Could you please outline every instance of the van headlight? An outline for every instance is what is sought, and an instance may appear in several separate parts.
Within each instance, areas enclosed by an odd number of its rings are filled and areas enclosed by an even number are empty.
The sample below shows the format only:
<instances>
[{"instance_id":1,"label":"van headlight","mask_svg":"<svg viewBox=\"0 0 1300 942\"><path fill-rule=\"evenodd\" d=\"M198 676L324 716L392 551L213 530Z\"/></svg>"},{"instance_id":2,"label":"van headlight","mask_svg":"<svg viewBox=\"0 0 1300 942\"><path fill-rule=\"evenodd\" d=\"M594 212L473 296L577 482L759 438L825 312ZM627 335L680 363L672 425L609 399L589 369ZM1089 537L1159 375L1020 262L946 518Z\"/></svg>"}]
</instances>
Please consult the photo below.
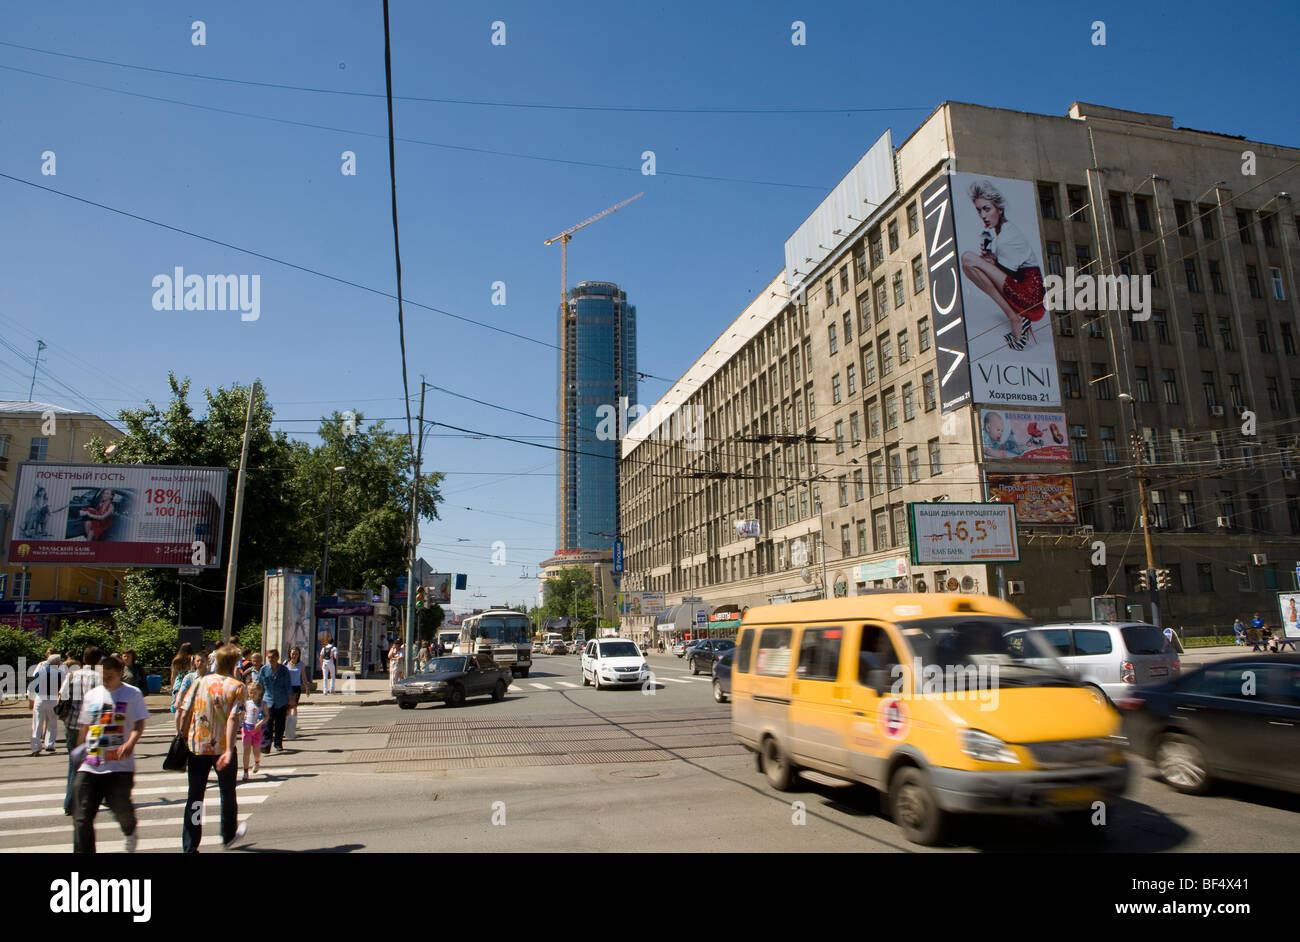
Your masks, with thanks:
<instances>
[{"instance_id":1,"label":"van headlight","mask_svg":"<svg viewBox=\"0 0 1300 942\"><path fill-rule=\"evenodd\" d=\"M968 729L961 733L963 753L978 761L987 762L999 762L1011 764L1019 764L1019 759L1004 741L983 731Z\"/></svg>"}]
</instances>

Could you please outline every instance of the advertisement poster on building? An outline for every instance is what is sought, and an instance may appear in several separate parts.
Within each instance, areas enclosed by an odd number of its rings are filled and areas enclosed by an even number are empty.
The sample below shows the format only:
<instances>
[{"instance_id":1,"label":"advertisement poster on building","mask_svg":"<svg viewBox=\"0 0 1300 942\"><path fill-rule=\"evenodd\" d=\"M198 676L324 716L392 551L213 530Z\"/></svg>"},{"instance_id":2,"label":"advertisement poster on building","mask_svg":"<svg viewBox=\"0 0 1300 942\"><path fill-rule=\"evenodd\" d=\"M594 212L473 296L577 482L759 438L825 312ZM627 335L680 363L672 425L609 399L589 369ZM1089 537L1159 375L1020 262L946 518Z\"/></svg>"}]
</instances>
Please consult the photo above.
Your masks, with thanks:
<instances>
[{"instance_id":1,"label":"advertisement poster on building","mask_svg":"<svg viewBox=\"0 0 1300 942\"><path fill-rule=\"evenodd\" d=\"M1300 592L1281 592L1278 596L1282 616L1283 636L1287 638L1300 640L1300 598Z\"/></svg>"},{"instance_id":2,"label":"advertisement poster on building","mask_svg":"<svg viewBox=\"0 0 1300 942\"><path fill-rule=\"evenodd\" d=\"M959 263L973 403L1008 406L1059 406L1061 402L1053 333L1044 303L1042 247L1034 188L1031 182L969 173L950 174L955 236Z\"/></svg>"},{"instance_id":3,"label":"advertisement poster on building","mask_svg":"<svg viewBox=\"0 0 1300 942\"><path fill-rule=\"evenodd\" d=\"M1019 561L1015 508L1009 505L994 503L951 503L916 502L907 504L911 541L912 564L998 563Z\"/></svg>"},{"instance_id":4,"label":"advertisement poster on building","mask_svg":"<svg viewBox=\"0 0 1300 942\"><path fill-rule=\"evenodd\" d=\"M758 537L760 534L760 524L758 520L738 520L734 522L737 538L742 538Z\"/></svg>"},{"instance_id":5,"label":"advertisement poster on building","mask_svg":"<svg viewBox=\"0 0 1300 942\"><path fill-rule=\"evenodd\" d=\"M227 472L225 468L25 462L19 467L15 493L10 557L14 564L97 564L134 567L219 567Z\"/></svg>"},{"instance_id":6,"label":"advertisement poster on building","mask_svg":"<svg viewBox=\"0 0 1300 942\"><path fill-rule=\"evenodd\" d=\"M1051 524L1073 524L1079 522L1072 475L1066 474L1011 474L987 473L989 500L1015 505L1018 523Z\"/></svg>"},{"instance_id":7,"label":"advertisement poster on building","mask_svg":"<svg viewBox=\"0 0 1300 942\"><path fill-rule=\"evenodd\" d=\"M1066 434L1065 414L1061 412L1033 412L984 408L979 410L983 459L990 460L1069 462L1070 454Z\"/></svg>"},{"instance_id":8,"label":"advertisement poster on building","mask_svg":"<svg viewBox=\"0 0 1300 942\"><path fill-rule=\"evenodd\" d=\"M263 618L263 650L278 649L283 660L295 645L304 651L304 659L314 657L312 626L314 611L314 572L292 569L276 569L265 572Z\"/></svg>"}]
</instances>

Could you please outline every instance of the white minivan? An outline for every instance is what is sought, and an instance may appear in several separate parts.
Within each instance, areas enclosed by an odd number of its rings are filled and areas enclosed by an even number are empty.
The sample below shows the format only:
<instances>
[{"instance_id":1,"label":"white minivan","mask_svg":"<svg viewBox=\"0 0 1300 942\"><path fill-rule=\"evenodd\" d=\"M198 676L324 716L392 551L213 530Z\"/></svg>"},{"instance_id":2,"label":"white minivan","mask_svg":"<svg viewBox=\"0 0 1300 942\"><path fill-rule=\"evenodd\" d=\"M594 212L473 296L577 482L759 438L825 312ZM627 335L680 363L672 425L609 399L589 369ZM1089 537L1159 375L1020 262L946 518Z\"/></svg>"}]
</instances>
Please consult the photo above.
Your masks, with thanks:
<instances>
[{"instance_id":1,"label":"white minivan","mask_svg":"<svg viewBox=\"0 0 1300 942\"><path fill-rule=\"evenodd\" d=\"M628 639L608 638L590 640L583 649L581 666L583 685L593 684L598 691L604 686L629 686L646 682L651 675L648 664L635 643Z\"/></svg>"},{"instance_id":2,"label":"white minivan","mask_svg":"<svg viewBox=\"0 0 1300 942\"><path fill-rule=\"evenodd\" d=\"M1079 680L1103 695L1111 702L1131 695L1138 686L1161 683L1181 673L1180 658L1159 627L1141 622L1075 622L1037 625L1029 629L1054 648L1058 660ZM1007 635L1011 639L1018 631Z\"/></svg>"}]
</instances>

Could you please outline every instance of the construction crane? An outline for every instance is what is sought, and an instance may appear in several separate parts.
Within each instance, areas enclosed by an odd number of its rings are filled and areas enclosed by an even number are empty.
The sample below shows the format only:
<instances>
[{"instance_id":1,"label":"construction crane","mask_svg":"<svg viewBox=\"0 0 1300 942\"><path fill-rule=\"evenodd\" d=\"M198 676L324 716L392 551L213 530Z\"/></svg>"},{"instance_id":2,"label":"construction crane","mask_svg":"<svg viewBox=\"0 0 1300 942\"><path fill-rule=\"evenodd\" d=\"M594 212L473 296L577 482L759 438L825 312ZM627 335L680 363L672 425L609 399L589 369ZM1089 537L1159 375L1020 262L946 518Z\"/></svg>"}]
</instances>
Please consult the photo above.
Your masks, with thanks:
<instances>
[{"instance_id":1,"label":"construction crane","mask_svg":"<svg viewBox=\"0 0 1300 942\"><path fill-rule=\"evenodd\" d=\"M545 241L544 245L549 245L558 241L561 245L562 255L562 282L561 311L567 313L567 244L572 238L573 233L618 210L646 194L642 192L602 211L552 238Z\"/></svg>"}]
</instances>

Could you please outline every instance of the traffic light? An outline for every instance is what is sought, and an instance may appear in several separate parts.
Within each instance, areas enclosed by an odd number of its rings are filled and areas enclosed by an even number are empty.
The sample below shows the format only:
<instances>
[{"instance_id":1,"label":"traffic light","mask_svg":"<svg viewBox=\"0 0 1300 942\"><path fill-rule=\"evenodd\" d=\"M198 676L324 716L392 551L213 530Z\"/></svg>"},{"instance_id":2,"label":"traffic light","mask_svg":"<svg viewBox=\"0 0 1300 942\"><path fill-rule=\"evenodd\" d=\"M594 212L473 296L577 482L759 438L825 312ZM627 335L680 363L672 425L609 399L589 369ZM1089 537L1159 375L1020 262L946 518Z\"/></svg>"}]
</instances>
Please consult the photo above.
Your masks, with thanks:
<instances>
[{"instance_id":1,"label":"traffic light","mask_svg":"<svg viewBox=\"0 0 1300 942\"><path fill-rule=\"evenodd\" d=\"M424 586L419 586L416 591L416 596L415 607L418 609L424 607L426 598Z\"/></svg>"},{"instance_id":2,"label":"traffic light","mask_svg":"<svg viewBox=\"0 0 1300 942\"><path fill-rule=\"evenodd\" d=\"M1143 592L1149 592L1151 588L1149 574L1149 570L1143 569L1137 574L1136 591Z\"/></svg>"},{"instance_id":3,"label":"traffic light","mask_svg":"<svg viewBox=\"0 0 1300 942\"><path fill-rule=\"evenodd\" d=\"M1159 589L1166 591L1172 590L1173 586L1171 569L1164 568L1157 571L1157 584Z\"/></svg>"}]
</instances>

